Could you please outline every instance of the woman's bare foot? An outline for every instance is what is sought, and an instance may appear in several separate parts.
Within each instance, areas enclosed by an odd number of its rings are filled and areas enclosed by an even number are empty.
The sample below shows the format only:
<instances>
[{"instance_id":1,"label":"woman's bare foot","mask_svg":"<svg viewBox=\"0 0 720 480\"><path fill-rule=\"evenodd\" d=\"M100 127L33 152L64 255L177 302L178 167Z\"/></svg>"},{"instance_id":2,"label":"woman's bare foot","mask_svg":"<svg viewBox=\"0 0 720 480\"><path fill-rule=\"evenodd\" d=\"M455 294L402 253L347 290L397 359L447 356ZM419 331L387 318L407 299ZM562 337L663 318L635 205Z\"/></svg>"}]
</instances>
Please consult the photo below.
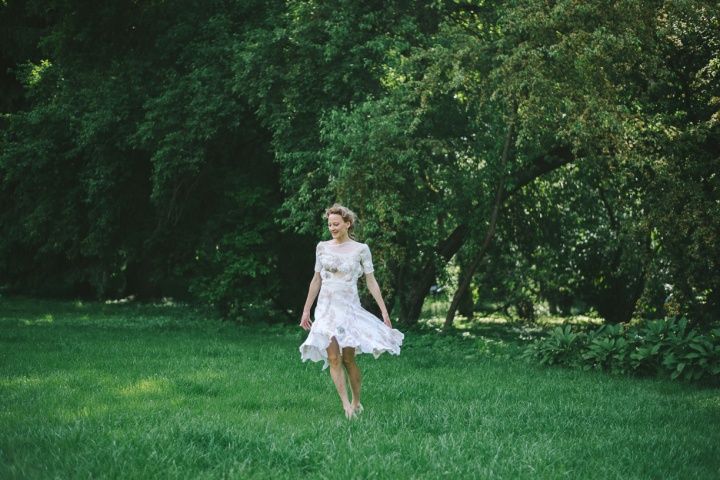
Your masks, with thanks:
<instances>
[{"instance_id":1,"label":"woman's bare foot","mask_svg":"<svg viewBox=\"0 0 720 480\"><path fill-rule=\"evenodd\" d=\"M355 414L357 415L363 412L364 410L363 406L360 404L358 404L353 407L354 411Z\"/></svg>"},{"instance_id":2,"label":"woman's bare foot","mask_svg":"<svg viewBox=\"0 0 720 480\"><path fill-rule=\"evenodd\" d=\"M346 418L351 419L356 418L356 411L351 404L346 405L348 406L344 406L344 410L345 412Z\"/></svg>"}]
</instances>

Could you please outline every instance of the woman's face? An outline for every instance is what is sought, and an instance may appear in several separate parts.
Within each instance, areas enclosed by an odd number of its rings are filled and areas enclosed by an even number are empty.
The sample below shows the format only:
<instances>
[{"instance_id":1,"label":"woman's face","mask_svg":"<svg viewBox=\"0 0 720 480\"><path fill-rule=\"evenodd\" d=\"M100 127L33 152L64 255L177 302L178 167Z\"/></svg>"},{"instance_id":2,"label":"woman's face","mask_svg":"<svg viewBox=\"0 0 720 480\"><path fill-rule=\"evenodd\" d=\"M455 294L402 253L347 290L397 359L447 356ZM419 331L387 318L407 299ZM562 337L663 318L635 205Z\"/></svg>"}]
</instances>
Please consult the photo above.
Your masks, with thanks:
<instances>
[{"instance_id":1,"label":"woman's face","mask_svg":"<svg viewBox=\"0 0 720 480\"><path fill-rule=\"evenodd\" d=\"M332 214L328 216L328 228L334 240L341 240L347 238L350 222L344 222L342 216L337 214Z\"/></svg>"}]
</instances>

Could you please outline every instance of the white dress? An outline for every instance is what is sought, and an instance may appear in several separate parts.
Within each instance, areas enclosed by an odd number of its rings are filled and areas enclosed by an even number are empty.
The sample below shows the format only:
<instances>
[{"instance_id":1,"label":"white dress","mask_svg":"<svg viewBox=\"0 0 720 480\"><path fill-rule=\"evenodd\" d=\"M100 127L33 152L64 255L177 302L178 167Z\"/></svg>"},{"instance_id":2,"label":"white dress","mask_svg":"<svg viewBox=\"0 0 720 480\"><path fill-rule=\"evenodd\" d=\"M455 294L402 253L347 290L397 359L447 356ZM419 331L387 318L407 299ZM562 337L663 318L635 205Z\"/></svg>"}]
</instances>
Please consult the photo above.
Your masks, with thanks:
<instances>
[{"instance_id":1,"label":"white dress","mask_svg":"<svg viewBox=\"0 0 720 480\"><path fill-rule=\"evenodd\" d=\"M357 287L357 280L364 274L368 274L374 271L370 251L368 245L357 242L347 242L338 245L327 242L321 242L317 245L315 271L320 273L322 281L315 311L315 319L307 338L300 348L302 361L311 360L315 362L324 361L323 371L328 365L327 349L334 336L341 348L354 347L356 353L372 353L376 359L385 351L398 356L404 335L400 331L387 326L378 318L361 307Z\"/></svg>"}]
</instances>

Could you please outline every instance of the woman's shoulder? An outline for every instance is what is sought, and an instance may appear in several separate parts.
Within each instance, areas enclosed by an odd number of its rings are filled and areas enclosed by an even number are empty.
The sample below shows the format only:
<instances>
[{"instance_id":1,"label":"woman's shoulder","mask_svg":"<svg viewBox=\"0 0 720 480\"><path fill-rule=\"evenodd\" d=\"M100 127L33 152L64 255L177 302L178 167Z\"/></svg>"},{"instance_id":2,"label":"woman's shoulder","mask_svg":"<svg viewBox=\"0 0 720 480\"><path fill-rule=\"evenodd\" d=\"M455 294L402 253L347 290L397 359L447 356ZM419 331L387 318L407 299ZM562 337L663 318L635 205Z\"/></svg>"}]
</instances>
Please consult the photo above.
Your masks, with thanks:
<instances>
[{"instance_id":1,"label":"woman's shoulder","mask_svg":"<svg viewBox=\"0 0 720 480\"><path fill-rule=\"evenodd\" d=\"M325 241L319 241L317 244L316 248L327 247L334 245L332 244L333 240L329 240Z\"/></svg>"},{"instance_id":2,"label":"woman's shoulder","mask_svg":"<svg viewBox=\"0 0 720 480\"><path fill-rule=\"evenodd\" d=\"M369 246L365 243L357 241L355 241L356 245L354 250L361 251L369 251Z\"/></svg>"},{"instance_id":3,"label":"woman's shoulder","mask_svg":"<svg viewBox=\"0 0 720 480\"><path fill-rule=\"evenodd\" d=\"M357 251L364 255L370 253L370 248L366 243L358 242L358 247L354 250Z\"/></svg>"}]
</instances>

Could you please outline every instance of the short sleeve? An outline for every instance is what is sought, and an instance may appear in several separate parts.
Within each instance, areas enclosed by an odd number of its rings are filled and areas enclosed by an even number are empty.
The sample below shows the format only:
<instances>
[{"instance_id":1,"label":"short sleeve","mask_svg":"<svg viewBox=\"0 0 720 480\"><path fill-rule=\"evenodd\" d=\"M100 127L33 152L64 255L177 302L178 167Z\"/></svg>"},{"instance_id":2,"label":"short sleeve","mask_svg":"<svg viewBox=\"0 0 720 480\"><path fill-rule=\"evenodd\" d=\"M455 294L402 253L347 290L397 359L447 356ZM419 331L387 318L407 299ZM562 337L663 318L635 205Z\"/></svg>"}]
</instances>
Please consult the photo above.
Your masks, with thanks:
<instances>
[{"instance_id":1,"label":"short sleeve","mask_svg":"<svg viewBox=\"0 0 720 480\"><path fill-rule=\"evenodd\" d=\"M371 253L369 248L367 245L363 245L360 256L361 264L364 274L373 273L374 270Z\"/></svg>"},{"instance_id":2,"label":"short sleeve","mask_svg":"<svg viewBox=\"0 0 720 480\"><path fill-rule=\"evenodd\" d=\"M320 260L320 244L318 244L316 248L316 257L314 271L316 272L320 272L322 268L322 266Z\"/></svg>"}]
</instances>

